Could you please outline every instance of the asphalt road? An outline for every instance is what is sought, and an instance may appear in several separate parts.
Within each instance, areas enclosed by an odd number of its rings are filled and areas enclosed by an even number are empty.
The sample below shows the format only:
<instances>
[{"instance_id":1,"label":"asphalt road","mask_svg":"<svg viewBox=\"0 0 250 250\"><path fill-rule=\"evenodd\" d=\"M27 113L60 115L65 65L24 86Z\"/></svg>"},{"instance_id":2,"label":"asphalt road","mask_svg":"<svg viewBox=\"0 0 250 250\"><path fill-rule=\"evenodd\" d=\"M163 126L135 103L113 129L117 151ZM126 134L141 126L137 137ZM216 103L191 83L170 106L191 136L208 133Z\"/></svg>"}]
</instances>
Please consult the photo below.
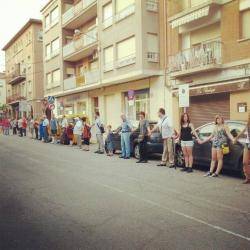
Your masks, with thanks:
<instances>
[{"instance_id":1,"label":"asphalt road","mask_svg":"<svg viewBox=\"0 0 250 250\"><path fill-rule=\"evenodd\" d=\"M156 162L152 161L148 164L142 165L136 164L134 159L128 160L121 160L117 156L110 158L90 152L84 152L68 146L46 144L26 138L0 136L0 250L17 249L74 249L168 249L203 250L207 249L244 250L250 249L250 186L240 184L243 180L228 176L223 176L217 179L201 177L205 173L197 170L191 174L183 173L178 170L170 169L163 167L155 167Z\"/></svg>"}]
</instances>

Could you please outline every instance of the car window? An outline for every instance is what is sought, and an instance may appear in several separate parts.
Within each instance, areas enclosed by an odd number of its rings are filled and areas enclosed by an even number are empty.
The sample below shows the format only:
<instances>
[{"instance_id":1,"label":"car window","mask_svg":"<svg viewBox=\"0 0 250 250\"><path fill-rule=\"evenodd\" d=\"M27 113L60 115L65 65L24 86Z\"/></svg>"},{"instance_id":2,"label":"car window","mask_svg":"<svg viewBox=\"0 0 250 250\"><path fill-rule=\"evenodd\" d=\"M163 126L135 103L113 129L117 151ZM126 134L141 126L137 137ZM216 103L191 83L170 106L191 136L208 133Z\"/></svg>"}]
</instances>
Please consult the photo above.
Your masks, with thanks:
<instances>
[{"instance_id":1,"label":"car window","mask_svg":"<svg viewBox=\"0 0 250 250\"><path fill-rule=\"evenodd\" d=\"M231 133L233 136L237 136L239 133L243 131L246 125L242 123L232 122L228 122L227 124ZM243 134L240 138L244 138L247 136Z\"/></svg>"},{"instance_id":2,"label":"car window","mask_svg":"<svg viewBox=\"0 0 250 250\"><path fill-rule=\"evenodd\" d=\"M197 132L199 135L200 139L203 139L201 140L208 138L213 132L214 128L214 124L208 124L204 126L198 129L197 128Z\"/></svg>"}]
</instances>

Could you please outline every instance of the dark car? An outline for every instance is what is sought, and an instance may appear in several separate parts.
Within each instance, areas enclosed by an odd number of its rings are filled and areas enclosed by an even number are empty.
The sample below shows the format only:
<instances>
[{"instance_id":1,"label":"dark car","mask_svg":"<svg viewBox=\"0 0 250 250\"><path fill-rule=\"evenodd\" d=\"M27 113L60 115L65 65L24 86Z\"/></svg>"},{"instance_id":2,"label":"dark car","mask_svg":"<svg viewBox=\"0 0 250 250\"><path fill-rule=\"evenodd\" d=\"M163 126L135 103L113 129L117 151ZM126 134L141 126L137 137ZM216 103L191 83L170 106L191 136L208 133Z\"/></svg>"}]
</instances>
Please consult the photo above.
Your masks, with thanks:
<instances>
[{"instance_id":1,"label":"dark car","mask_svg":"<svg viewBox=\"0 0 250 250\"><path fill-rule=\"evenodd\" d=\"M148 147L148 153L149 155L158 154L162 154L163 152L163 146L161 134L158 132L154 132L149 138L148 143L147 141ZM139 146L138 141L139 131L137 128L137 130L131 133L131 156L133 156L137 159L141 158L140 157ZM114 147L114 152L119 151L121 151L121 137L120 133L118 128L118 130L114 131L112 135L113 139ZM176 144L176 156L177 154L176 160L178 161L182 161L182 162L178 162L178 166L179 165L183 164L183 155L182 156L181 148L179 144ZM158 123L154 121L149 121L150 129L151 129ZM105 149L107 143L105 141Z\"/></svg>"},{"instance_id":2,"label":"dark car","mask_svg":"<svg viewBox=\"0 0 250 250\"><path fill-rule=\"evenodd\" d=\"M244 148L243 144L244 138L240 138L238 143L235 144L229 143L230 147L230 153L224 156L224 168L237 171L242 171L242 167L243 149ZM209 167L211 159L211 151L212 143L208 142L200 145L196 140L193 149L194 161L194 165L199 165ZM201 140L205 140L207 138L212 134L214 127L214 123L208 123L196 129L198 135ZM225 122L229 127L231 133L234 137L246 127L246 123L242 121L234 121L230 120ZM181 157L182 157L179 152L179 158L177 161L177 166L179 162L181 166L184 161Z\"/></svg>"}]
</instances>

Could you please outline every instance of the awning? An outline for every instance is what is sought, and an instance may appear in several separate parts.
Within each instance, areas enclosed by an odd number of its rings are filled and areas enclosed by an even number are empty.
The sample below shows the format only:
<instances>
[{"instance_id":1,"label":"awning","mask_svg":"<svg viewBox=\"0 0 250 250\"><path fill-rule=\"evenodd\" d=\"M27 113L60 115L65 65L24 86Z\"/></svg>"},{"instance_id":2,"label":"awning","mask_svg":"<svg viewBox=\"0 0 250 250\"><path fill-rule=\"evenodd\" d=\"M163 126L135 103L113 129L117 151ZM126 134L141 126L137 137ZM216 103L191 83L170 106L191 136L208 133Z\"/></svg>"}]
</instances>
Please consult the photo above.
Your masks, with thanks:
<instances>
[{"instance_id":1,"label":"awning","mask_svg":"<svg viewBox=\"0 0 250 250\"><path fill-rule=\"evenodd\" d=\"M193 21L209 15L209 12L210 6L206 6L206 7L201 8L192 12L193 13L187 14L172 21L170 21L170 24L173 29L180 26Z\"/></svg>"}]
</instances>

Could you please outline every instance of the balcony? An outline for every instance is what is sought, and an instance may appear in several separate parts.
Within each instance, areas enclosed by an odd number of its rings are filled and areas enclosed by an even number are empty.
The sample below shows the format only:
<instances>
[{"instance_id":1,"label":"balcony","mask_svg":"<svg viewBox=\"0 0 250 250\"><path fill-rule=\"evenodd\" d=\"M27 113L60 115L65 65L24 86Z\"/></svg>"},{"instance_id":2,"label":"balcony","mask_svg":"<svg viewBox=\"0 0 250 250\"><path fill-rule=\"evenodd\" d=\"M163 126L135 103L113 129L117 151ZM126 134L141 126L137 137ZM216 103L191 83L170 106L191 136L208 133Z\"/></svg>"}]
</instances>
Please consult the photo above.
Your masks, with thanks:
<instances>
[{"instance_id":1,"label":"balcony","mask_svg":"<svg viewBox=\"0 0 250 250\"><path fill-rule=\"evenodd\" d=\"M84 34L83 34L78 37L73 39L73 41L63 47L63 57L65 61L74 62L91 55L93 55L97 48L98 43L97 40L97 28L96 28Z\"/></svg>"},{"instance_id":2,"label":"balcony","mask_svg":"<svg viewBox=\"0 0 250 250\"><path fill-rule=\"evenodd\" d=\"M213 40L204 42L189 49L182 51L176 55L169 57L169 72L171 77L174 78L180 77L200 72L207 71L215 70L221 68L222 58L221 52L222 50L222 44L220 40Z\"/></svg>"},{"instance_id":3,"label":"balcony","mask_svg":"<svg viewBox=\"0 0 250 250\"><path fill-rule=\"evenodd\" d=\"M147 54L147 58L148 62L159 63L159 56L160 58L159 53L155 52L148 52Z\"/></svg>"},{"instance_id":4,"label":"balcony","mask_svg":"<svg viewBox=\"0 0 250 250\"><path fill-rule=\"evenodd\" d=\"M8 96L6 100L7 102L7 104L12 104L22 101L22 100L26 100L26 97L22 96L19 94L16 94Z\"/></svg>"},{"instance_id":5,"label":"balcony","mask_svg":"<svg viewBox=\"0 0 250 250\"><path fill-rule=\"evenodd\" d=\"M146 9L149 11L154 12L158 12L158 0L147 0L146 3Z\"/></svg>"},{"instance_id":6,"label":"balcony","mask_svg":"<svg viewBox=\"0 0 250 250\"><path fill-rule=\"evenodd\" d=\"M180 1L179 5L176 3L171 3L174 4L174 8L176 11L170 16L168 20L170 24L173 29L179 27L190 24L196 21L197 19L197 23L198 27L199 25L213 22L213 23L220 20L220 12L219 12L222 1L218 0L201 0L197 2L197 0L193 3L192 0L190 0L188 6L184 6L180 5L181 1Z\"/></svg>"},{"instance_id":7,"label":"balcony","mask_svg":"<svg viewBox=\"0 0 250 250\"><path fill-rule=\"evenodd\" d=\"M17 84L25 80L26 79L25 72L26 74L25 69L20 70L22 69L21 68L19 64L17 65L15 65L15 67L16 69L10 73L7 77L8 79L8 83L11 84Z\"/></svg>"},{"instance_id":8,"label":"balcony","mask_svg":"<svg viewBox=\"0 0 250 250\"><path fill-rule=\"evenodd\" d=\"M97 83L98 83L100 79L100 75L99 70L94 70L96 71L89 71L84 73L84 75L79 76L75 76L68 78L64 80L64 90L71 90L80 88L81 89L82 87Z\"/></svg>"},{"instance_id":9,"label":"balcony","mask_svg":"<svg viewBox=\"0 0 250 250\"><path fill-rule=\"evenodd\" d=\"M62 24L63 28L71 29L75 29L81 26L88 21L96 17L97 15L97 0L81 0L80 2L73 6L64 13L62 17Z\"/></svg>"}]
</instances>

